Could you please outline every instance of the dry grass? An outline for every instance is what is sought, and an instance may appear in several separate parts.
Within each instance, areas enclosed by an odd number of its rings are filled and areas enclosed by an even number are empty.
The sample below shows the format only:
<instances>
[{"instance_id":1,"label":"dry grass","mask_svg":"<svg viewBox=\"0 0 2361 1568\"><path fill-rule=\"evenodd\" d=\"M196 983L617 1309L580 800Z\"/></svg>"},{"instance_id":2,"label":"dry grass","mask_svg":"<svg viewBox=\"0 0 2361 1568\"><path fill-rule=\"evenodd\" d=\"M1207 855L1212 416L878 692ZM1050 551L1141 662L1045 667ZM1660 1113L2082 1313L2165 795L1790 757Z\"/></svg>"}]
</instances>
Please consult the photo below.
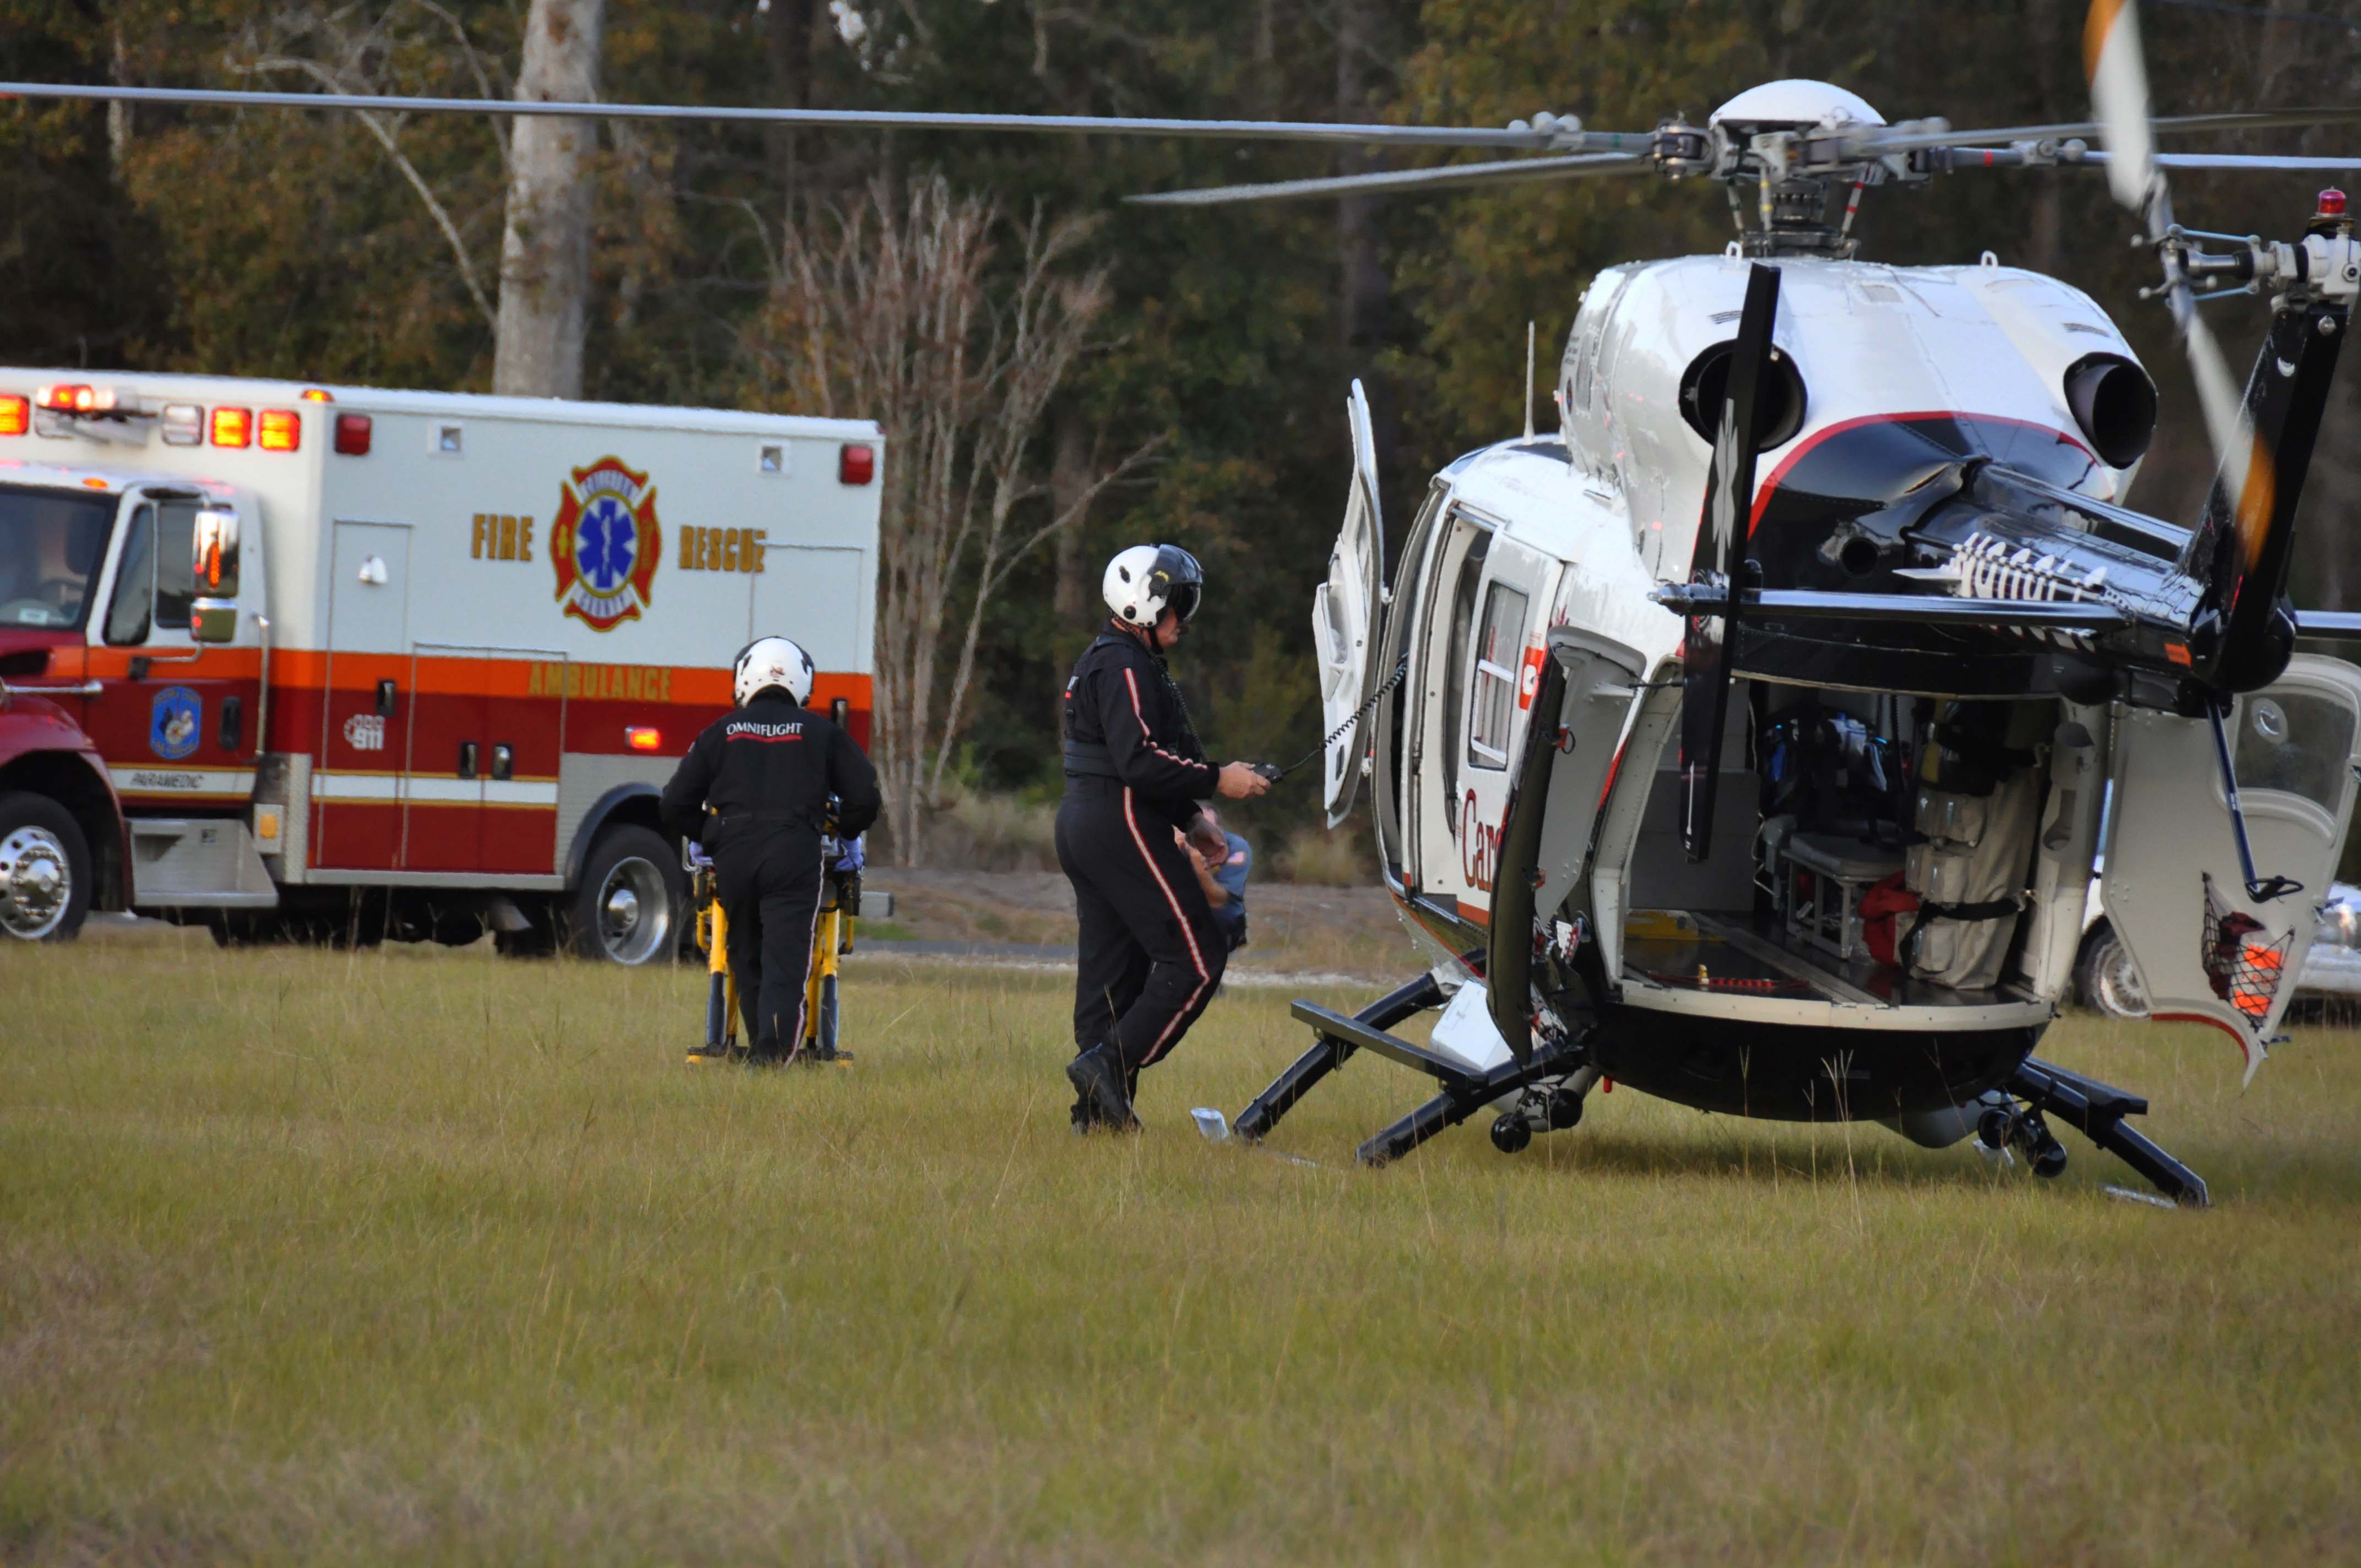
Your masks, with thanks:
<instances>
[{"instance_id":1,"label":"dry grass","mask_svg":"<svg viewBox=\"0 0 2361 1568\"><path fill-rule=\"evenodd\" d=\"M1366 829L1356 831L1352 823L1343 829L1331 831L1318 827L1302 828L1290 836L1278 861L1280 875L1295 883L1328 886L1364 886L1377 883L1374 850Z\"/></svg>"},{"instance_id":2,"label":"dry grass","mask_svg":"<svg viewBox=\"0 0 2361 1568\"><path fill-rule=\"evenodd\" d=\"M0 958L12 1025L0 1078L0 1557L12 1561L1598 1562L2271 1563L2352 1559L2361 1536L2361 1281L2356 1281L2361 1072L2349 1035L2304 1035L2243 1096L2226 1049L2181 1031L2062 1026L2052 1054L2156 1095L2155 1133L2213 1180L2220 1206L2200 1215L2109 1201L2121 1170L2082 1145L2056 1185L1865 1130L1768 1128L1687 1113L1624 1091L1595 1100L1584 1126L1504 1159L1471 1127L1382 1174L1345 1168L1353 1143L1418 1093L1398 1069L1357 1063L1283 1130L1316 1168L1195 1138L1188 1104L1237 1106L1303 1042L1277 996L1234 993L1146 1091L1147 1136L1077 1143L1064 1129L1062 991L1053 981L879 961L851 1000L854 1072L754 1076L677 1065L698 1020L697 978L407 951L356 956L92 942Z\"/></svg>"}]
</instances>

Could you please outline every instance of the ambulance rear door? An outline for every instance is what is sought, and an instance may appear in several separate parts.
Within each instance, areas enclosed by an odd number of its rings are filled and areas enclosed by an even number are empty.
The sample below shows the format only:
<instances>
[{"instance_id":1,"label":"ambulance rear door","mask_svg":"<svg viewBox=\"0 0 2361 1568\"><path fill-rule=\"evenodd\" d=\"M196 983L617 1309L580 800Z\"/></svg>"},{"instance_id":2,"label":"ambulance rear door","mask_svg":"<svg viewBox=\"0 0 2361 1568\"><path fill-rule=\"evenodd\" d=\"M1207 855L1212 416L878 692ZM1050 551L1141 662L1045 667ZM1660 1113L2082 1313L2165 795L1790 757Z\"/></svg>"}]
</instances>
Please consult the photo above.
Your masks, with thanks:
<instances>
[{"instance_id":1,"label":"ambulance rear door","mask_svg":"<svg viewBox=\"0 0 2361 1568\"><path fill-rule=\"evenodd\" d=\"M2156 1019L2208 1022L2232 1035L2245 1054L2250 1077L2296 990L2314 926L2345 842L2361 756L2361 670L2341 660L2299 654L2278 683L2236 700L2227 723L2231 753L2258 880L2284 877L2301 884L2301 891L2257 898L2242 872L2210 721L2142 710L2123 711L2116 723L2102 895L2107 916L2139 973Z\"/></svg>"}]
</instances>

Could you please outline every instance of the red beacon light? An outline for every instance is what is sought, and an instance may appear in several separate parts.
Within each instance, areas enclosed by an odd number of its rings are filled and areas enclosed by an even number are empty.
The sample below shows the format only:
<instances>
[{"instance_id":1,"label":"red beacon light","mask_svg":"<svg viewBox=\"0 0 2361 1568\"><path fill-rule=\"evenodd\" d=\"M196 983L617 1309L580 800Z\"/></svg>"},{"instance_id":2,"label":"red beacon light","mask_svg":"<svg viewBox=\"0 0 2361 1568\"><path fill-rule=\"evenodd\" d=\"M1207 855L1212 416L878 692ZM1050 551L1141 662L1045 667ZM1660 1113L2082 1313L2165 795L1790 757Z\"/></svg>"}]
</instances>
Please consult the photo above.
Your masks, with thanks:
<instances>
[{"instance_id":1,"label":"red beacon light","mask_svg":"<svg viewBox=\"0 0 2361 1568\"><path fill-rule=\"evenodd\" d=\"M2315 216L2321 219L2345 220L2348 215L2346 193L2341 189L2332 187L2322 190L2319 193Z\"/></svg>"},{"instance_id":2,"label":"red beacon light","mask_svg":"<svg viewBox=\"0 0 2361 1568\"><path fill-rule=\"evenodd\" d=\"M849 486L867 486L875 478L876 454L873 446L862 444L848 444L840 448L840 483Z\"/></svg>"},{"instance_id":3,"label":"red beacon light","mask_svg":"<svg viewBox=\"0 0 2361 1568\"><path fill-rule=\"evenodd\" d=\"M363 413L341 412L335 416L334 430L334 451L342 455L366 456L370 453L373 431L371 416Z\"/></svg>"}]
</instances>

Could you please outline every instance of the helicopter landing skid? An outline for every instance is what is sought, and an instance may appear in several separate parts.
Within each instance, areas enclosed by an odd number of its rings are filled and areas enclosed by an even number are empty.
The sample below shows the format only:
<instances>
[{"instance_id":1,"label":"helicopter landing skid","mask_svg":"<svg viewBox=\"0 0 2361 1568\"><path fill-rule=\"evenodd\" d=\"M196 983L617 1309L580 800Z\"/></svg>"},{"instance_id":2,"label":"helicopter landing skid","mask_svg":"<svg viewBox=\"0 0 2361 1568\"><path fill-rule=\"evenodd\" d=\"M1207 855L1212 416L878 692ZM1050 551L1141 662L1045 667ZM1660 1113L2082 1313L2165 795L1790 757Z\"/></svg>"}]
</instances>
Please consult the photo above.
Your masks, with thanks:
<instances>
[{"instance_id":1,"label":"helicopter landing skid","mask_svg":"<svg viewBox=\"0 0 2361 1568\"><path fill-rule=\"evenodd\" d=\"M2208 1188L2202 1179L2126 1123L2126 1117L2147 1113L2147 1099L2028 1057L2004 1085L2002 1092L2023 1106L1993 1106L1984 1113L1976 1135L1987 1148L1998 1150L2015 1144L2027 1150L2037 1174L2052 1177L2066 1166L2065 1151L2047 1130L2044 1114L2054 1115L2085 1135L2095 1146L2113 1154L2179 1205L2201 1208L2210 1205Z\"/></svg>"},{"instance_id":2,"label":"helicopter landing skid","mask_svg":"<svg viewBox=\"0 0 2361 1568\"><path fill-rule=\"evenodd\" d=\"M1437 1080L1444 1091L1365 1141L1356 1152L1358 1163L1378 1167L1403 1157L1437 1134L1467 1119L1492 1102L1578 1073L1587 1063L1587 1052L1575 1041L1542 1049L1522 1062L1508 1061L1483 1072L1470 1071L1464 1064L1388 1033L1389 1026L1444 1000L1433 976L1422 976L1350 1017L1303 1000L1292 1003L1292 1015L1316 1031L1315 1043L1236 1118L1237 1135L1259 1142L1294 1103L1356 1051L1364 1048ZM1551 1113L1555 1101L1544 1091L1544 1125L1571 1125L1578 1116L1578 1097L1565 1110ZM1502 1121L1531 1135L1524 1120L1506 1115Z\"/></svg>"},{"instance_id":3,"label":"helicopter landing skid","mask_svg":"<svg viewBox=\"0 0 2361 1568\"><path fill-rule=\"evenodd\" d=\"M1313 1046L1286 1069L1236 1117L1234 1133L1250 1141L1262 1141L1290 1109L1356 1051L1361 1041L1353 1035L1323 1030L1316 1024ZM1380 1033L1422 1011L1442 1005L1446 999L1432 973L1422 974L1355 1014L1349 1022Z\"/></svg>"}]
</instances>

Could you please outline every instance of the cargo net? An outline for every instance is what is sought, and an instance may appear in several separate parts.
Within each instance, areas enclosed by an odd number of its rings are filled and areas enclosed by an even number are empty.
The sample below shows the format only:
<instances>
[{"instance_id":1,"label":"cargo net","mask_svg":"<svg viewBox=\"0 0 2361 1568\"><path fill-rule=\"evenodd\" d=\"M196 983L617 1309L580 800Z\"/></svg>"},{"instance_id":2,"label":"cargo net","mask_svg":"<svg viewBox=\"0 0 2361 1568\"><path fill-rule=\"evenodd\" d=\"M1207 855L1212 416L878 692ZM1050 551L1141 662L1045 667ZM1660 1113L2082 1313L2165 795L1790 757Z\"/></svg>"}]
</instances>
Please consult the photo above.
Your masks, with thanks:
<instances>
[{"instance_id":1,"label":"cargo net","mask_svg":"<svg viewBox=\"0 0 2361 1568\"><path fill-rule=\"evenodd\" d=\"M2210 874L2202 873L2206 908L2200 958L2213 991L2248 1019L2258 1030L2262 1027L2283 979L2293 932L2282 935L2275 943L2253 939L2267 927L2249 915L2231 908L2218 892Z\"/></svg>"}]
</instances>

